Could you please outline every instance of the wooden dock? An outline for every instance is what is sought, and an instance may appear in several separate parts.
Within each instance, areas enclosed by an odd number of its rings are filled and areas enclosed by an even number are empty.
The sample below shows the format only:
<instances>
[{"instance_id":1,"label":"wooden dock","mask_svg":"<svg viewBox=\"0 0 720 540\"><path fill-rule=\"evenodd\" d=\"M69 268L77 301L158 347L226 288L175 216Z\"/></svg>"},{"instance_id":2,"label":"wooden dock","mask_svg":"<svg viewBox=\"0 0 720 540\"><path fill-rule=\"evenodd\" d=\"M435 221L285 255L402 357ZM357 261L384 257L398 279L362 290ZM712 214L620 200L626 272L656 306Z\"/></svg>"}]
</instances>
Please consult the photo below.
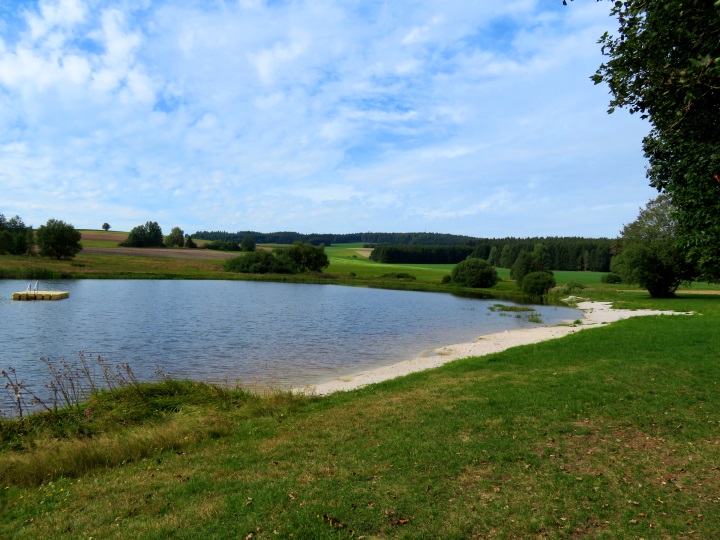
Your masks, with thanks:
<instances>
[{"instance_id":1,"label":"wooden dock","mask_svg":"<svg viewBox=\"0 0 720 540\"><path fill-rule=\"evenodd\" d=\"M28 290L30 291L16 292L12 294L12 299L22 301L47 300L59 300L69 298L69 292L57 291L40 291Z\"/></svg>"}]
</instances>

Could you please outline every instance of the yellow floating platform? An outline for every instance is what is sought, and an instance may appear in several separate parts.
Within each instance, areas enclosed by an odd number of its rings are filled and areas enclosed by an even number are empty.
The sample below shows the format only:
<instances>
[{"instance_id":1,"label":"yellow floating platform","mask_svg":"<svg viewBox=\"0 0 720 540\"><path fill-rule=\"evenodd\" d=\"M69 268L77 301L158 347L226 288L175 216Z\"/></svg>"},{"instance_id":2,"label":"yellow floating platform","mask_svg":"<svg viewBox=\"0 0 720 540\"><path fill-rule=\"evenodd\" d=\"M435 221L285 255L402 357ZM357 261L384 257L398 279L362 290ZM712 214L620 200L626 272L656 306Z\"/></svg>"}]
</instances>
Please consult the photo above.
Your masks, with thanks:
<instances>
[{"instance_id":1,"label":"yellow floating platform","mask_svg":"<svg viewBox=\"0 0 720 540\"><path fill-rule=\"evenodd\" d=\"M26 301L41 300L59 300L69 298L69 292L57 291L24 291L22 292L17 292L13 293L12 298L14 300Z\"/></svg>"}]
</instances>

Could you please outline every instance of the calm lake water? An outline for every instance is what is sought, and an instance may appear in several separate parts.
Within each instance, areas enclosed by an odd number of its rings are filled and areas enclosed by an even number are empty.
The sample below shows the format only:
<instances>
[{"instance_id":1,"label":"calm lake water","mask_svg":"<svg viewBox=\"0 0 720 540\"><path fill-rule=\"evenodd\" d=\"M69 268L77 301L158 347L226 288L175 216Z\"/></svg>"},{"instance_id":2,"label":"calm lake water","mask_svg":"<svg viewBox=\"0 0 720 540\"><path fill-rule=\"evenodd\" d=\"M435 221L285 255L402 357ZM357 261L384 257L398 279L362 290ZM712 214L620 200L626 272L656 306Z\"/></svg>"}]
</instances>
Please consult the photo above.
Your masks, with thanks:
<instances>
[{"instance_id":1,"label":"calm lake water","mask_svg":"<svg viewBox=\"0 0 720 540\"><path fill-rule=\"evenodd\" d=\"M40 281L39 290L69 290L71 298L59 301L12 302L12 292L25 290L28 281L0 280L0 370L12 366L25 381L42 385L50 379L38 357L76 361L79 351L109 359L111 363L128 362L140 378L152 379L157 367L175 377L212 381L231 380L245 384L304 385L412 358L444 345L473 340L480 335L510 329L536 326L523 318L501 315L488 308L498 300L481 300L442 294L322 285L225 281L105 280ZM546 325L579 318L578 309L533 305Z\"/></svg>"}]
</instances>

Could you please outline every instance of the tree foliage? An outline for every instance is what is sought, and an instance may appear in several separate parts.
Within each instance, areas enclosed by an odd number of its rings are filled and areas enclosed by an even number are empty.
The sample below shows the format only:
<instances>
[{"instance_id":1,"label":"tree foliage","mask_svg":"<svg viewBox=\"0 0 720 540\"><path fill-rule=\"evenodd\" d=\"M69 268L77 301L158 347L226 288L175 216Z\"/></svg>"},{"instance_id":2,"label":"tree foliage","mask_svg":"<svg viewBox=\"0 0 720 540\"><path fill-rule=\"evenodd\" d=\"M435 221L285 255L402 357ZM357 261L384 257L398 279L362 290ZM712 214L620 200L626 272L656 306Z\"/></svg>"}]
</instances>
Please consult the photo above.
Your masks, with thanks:
<instances>
[{"instance_id":1,"label":"tree foliage","mask_svg":"<svg viewBox=\"0 0 720 540\"><path fill-rule=\"evenodd\" d=\"M550 269L545 265L540 257L533 252L522 251L510 270L510 277L515 280L519 288L521 288L525 277L530 273L545 272L551 275Z\"/></svg>"},{"instance_id":2,"label":"tree foliage","mask_svg":"<svg viewBox=\"0 0 720 540\"><path fill-rule=\"evenodd\" d=\"M320 272L329 265L329 260L324 251L324 246L314 246L308 243L296 242L291 247L278 251L278 257L287 257L296 265L300 272Z\"/></svg>"},{"instance_id":3,"label":"tree foliage","mask_svg":"<svg viewBox=\"0 0 720 540\"><path fill-rule=\"evenodd\" d=\"M258 250L225 261L225 270L232 272L258 274L265 274L269 273L280 274L293 274L299 272L298 268L294 265L290 259L286 257L278 257L275 253L266 251Z\"/></svg>"},{"instance_id":4,"label":"tree foliage","mask_svg":"<svg viewBox=\"0 0 720 540\"><path fill-rule=\"evenodd\" d=\"M554 276L547 272L539 271L537 272L532 272L524 276L520 287L523 293L532 297L540 297L546 295L551 288L555 287L556 283Z\"/></svg>"},{"instance_id":5,"label":"tree foliage","mask_svg":"<svg viewBox=\"0 0 720 540\"><path fill-rule=\"evenodd\" d=\"M451 273L451 280L453 284L464 287L479 288L490 288L496 285L499 279L496 269L485 260L476 258L469 258L455 265Z\"/></svg>"},{"instance_id":6,"label":"tree foliage","mask_svg":"<svg viewBox=\"0 0 720 540\"><path fill-rule=\"evenodd\" d=\"M256 242L254 236L250 234L244 236L242 241L240 245L241 249L246 252L251 252L256 250Z\"/></svg>"},{"instance_id":7,"label":"tree foliage","mask_svg":"<svg viewBox=\"0 0 720 540\"><path fill-rule=\"evenodd\" d=\"M676 230L680 242L689 256L697 260L704 279L720 280L720 136L720 3L709 0L626 0L614 2L612 13L619 21L618 36L606 34L601 38L602 51L609 59L600 66L593 78L596 84L606 82L611 90L610 113L620 106L651 121L651 131L643 140L644 152L649 161L647 172L650 185L669 195L676 209Z\"/></svg>"},{"instance_id":8,"label":"tree foliage","mask_svg":"<svg viewBox=\"0 0 720 540\"><path fill-rule=\"evenodd\" d=\"M623 282L636 283L648 290L652 297L666 297L673 296L675 291L682 282L691 281L697 275L697 268L693 263L688 261L685 251L677 243L677 224L674 218L674 208L668 195L661 195L647 204L645 208L641 210L637 219L624 227L616 246L617 256L613 259L612 266L613 271L620 275Z\"/></svg>"},{"instance_id":9,"label":"tree foliage","mask_svg":"<svg viewBox=\"0 0 720 540\"><path fill-rule=\"evenodd\" d=\"M81 239L81 233L75 229L72 225L56 219L49 219L47 223L39 227L36 232L36 240L42 256L55 257L56 259L69 258L73 257L82 250Z\"/></svg>"},{"instance_id":10,"label":"tree foliage","mask_svg":"<svg viewBox=\"0 0 720 540\"><path fill-rule=\"evenodd\" d=\"M3 214L0 214L0 255L4 254L21 255L26 253L32 248L32 229L26 226L21 218L17 215L7 220Z\"/></svg>"},{"instance_id":11,"label":"tree foliage","mask_svg":"<svg viewBox=\"0 0 720 540\"><path fill-rule=\"evenodd\" d=\"M292 247L271 252L262 250L252 251L238 257L228 259L225 263L225 270L233 272L263 274L267 273L286 274L292 274L304 272L319 272L330 264L322 246L315 246L297 241Z\"/></svg>"},{"instance_id":12,"label":"tree foliage","mask_svg":"<svg viewBox=\"0 0 720 540\"><path fill-rule=\"evenodd\" d=\"M129 234L127 239L119 245L126 247L164 247L162 230L158 223L147 221L144 225L140 225L132 229Z\"/></svg>"},{"instance_id":13,"label":"tree foliage","mask_svg":"<svg viewBox=\"0 0 720 540\"><path fill-rule=\"evenodd\" d=\"M184 232L180 227L174 227L171 231L169 235L165 239L165 245L168 247L184 247L185 243Z\"/></svg>"},{"instance_id":14,"label":"tree foliage","mask_svg":"<svg viewBox=\"0 0 720 540\"><path fill-rule=\"evenodd\" d=\"M106 222L102 224L102 229L107 232L111 227L109 223Z\"/></svg>"}]
</instances>

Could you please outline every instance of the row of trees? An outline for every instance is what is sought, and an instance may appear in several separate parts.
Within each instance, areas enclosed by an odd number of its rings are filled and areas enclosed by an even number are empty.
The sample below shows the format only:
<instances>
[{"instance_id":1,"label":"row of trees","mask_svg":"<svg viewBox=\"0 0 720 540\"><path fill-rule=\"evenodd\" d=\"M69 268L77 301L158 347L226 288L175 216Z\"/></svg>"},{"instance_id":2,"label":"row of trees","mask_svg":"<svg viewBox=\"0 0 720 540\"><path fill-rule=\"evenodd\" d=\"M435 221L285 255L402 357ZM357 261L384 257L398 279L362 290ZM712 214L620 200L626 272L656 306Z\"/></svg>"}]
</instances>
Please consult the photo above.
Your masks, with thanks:
<instances>
[{"instance_id":1,"label":"row of trees","mask_svg":"<svg viewBox=\"0 0 720 540\"><path fill-rule=\"evenodd\" d=\"M260 274L272 273L279 274L292 274L304 272L320 272L330 264L322 246L314 246L308 243L296 242L291 247L280 249L270 252L261 250L248 252L247 254L225 261L225 269L232 272Z\"/></svg>"},{"instance_id":2,"label":"row of trees","mask_svg":"<svg viewBox=\"0 0 720 540\"><path fill-rule=\"evenodd\" d=\"M559 270L577 270L607 272L610 268L613 241L605 238L598 239L570 238L530 238L526 239L510 238L480 241L474 246L416 246L383 244L376 247L370 255L370 259L377 262L399 264L455 264L469 257L487 260L492 267L511 268L522 252L536 252L548 269Z\"/></svg>"},{"instance_id":3,"label":"row of trees","mask_svg":"<svg viewBox=\"0 0 720 540\"><path fill-rule=\"evenodd\" d=\"M75 229L73 225L51 218L45 225L41 225L37 230L25 225L23 221L18 215L8 220L0 213L0 255L4 254L21 255L34 253L34 248L37 244L40 255L60 259L73 257L82 250L81 239L81 233Z\"/></svg>"},{"instance_id":4,"label":"row of trees","mask_svg":"<svg viewBox=\"0 0 720 540\"><path fill-rule=\"evenodd\" d=\"M144 224L134 227L130 232L125 240L118 245L124 247L134 247L153 248L166 247L171 248L178 247L197 248L196 244L190 236L186 236L183 230L179 227L173 227L169 235L164 236L160 226L157 222L149 221ZM106 231L110 228L107 223L102 226Z\"/></svg>"},{"instance_id":5,"label":"row of trees","mask_svg":"<svg viewBox=\"0 0 720 540\"><path fill-rule=\"evenodd\" d=\"M340 234L304 234L286 231L280 232L263 233L254 231L240 231L233 233L222 231L198 231L193 236L199 239L223 242L231 241L240 243L246 235L252 236L257 243L290 244L299 241L316 245L323 245L328 246L340 243L386 244L415 245L431 246L436 245L450 246L455 245L473 245L481 239L469 236L437 233L385 233L371 232Z\"/></svg>"}]
</instances>

